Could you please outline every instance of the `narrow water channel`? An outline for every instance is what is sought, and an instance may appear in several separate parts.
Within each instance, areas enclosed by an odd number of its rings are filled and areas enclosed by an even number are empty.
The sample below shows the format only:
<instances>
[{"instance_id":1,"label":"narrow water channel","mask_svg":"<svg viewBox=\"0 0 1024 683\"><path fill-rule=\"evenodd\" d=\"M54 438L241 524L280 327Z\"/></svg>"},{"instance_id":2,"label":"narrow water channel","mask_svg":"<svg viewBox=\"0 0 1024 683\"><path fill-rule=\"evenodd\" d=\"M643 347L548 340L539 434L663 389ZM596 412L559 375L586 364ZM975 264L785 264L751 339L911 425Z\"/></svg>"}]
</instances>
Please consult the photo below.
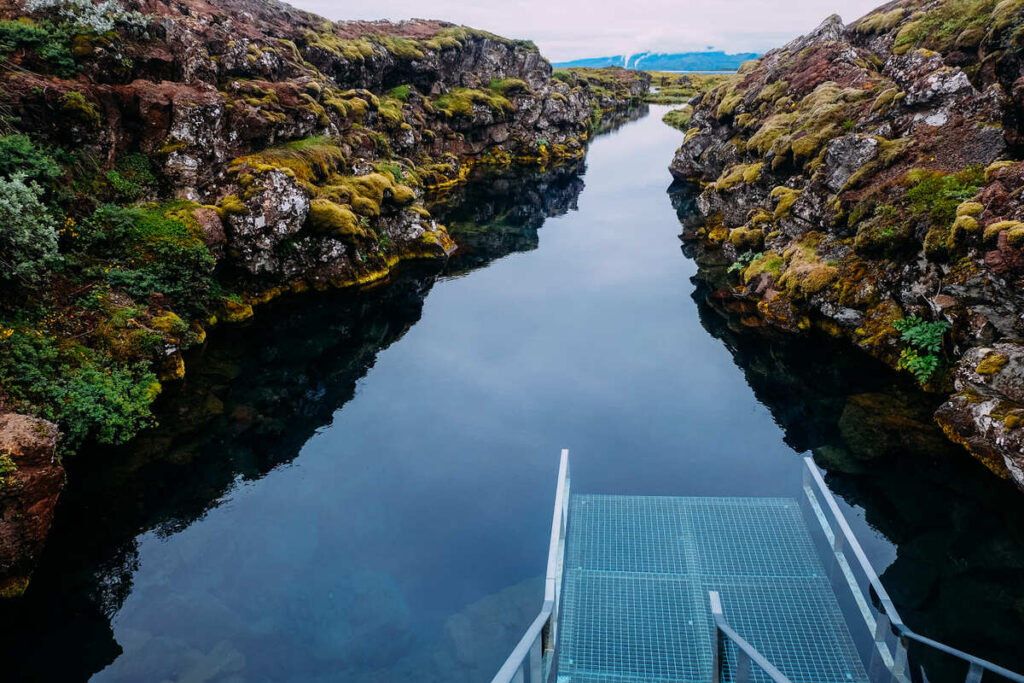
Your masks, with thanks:
<instances>
[{"instance_id":1,"label":"narrow water channel","mask_svg":"<svg viewBox=\"0 0 1024 683\"><path fill-rule=\"evenodd\" d=\"M690 210L686 189L668 195L667 165L681 135L659 121L666 108L652 106L650 114L594 140L584 166L492 175L459 189L438 208L464 247L444 271L410 265L392 282L364 293L312 295L267 306L247 327L219 330L193 359L185 386L164 400L162 427L123 450L89 454L70 464L71 482L41 566L23 602L4 608L0 655L13 680L244 680L477 682L488 680L538 610L559 448L571 448L576 491L652 495L798 496L802 453L814 452L906 619L921 631L1022 670L1019 636L1024 629L1024 498L941 440L928 423L926 402L906 381L858 355L819 340L763 340L694 283L695 263L680 252L678 215Z\"/></svg>"}]
</instances>

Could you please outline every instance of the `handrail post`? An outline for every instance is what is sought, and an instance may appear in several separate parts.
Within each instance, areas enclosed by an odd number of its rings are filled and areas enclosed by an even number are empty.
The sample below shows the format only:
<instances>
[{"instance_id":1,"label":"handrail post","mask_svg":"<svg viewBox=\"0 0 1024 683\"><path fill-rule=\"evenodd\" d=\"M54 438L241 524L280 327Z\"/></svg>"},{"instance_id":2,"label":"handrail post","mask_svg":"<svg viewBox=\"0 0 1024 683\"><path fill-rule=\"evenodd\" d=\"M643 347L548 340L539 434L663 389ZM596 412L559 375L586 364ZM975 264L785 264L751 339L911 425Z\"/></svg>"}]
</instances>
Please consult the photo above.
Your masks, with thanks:
<instances>
[{"instance_id":1,"label":"handrail post","mask_svg":"<svg viewBox=\"0 0 1024 683\"><path fill-rule=\"evenodd\" d=\"M716 632L716 643L714 651L715 658L712 676L713 683L718 683L721 679L720 670L724 660L724 652L719 643L719 636L727 637L735 645L737 653L736 675L733 680L737 683L750 683L751 660L776 683L793 683L785 675L748 642L737 633L726 623L719 593L715 591L709 591L709 599Z\"/></svg>"},{"instance_id":2,"label":"handrail post","mask_svg":"<svg viewBox=\"0 0 1024 683\"><path fill-rule=\"evenodd\" d=\"M723 616L719 593L716 591L710 591L709 596L715 631L714 635L712 677L712 683L720 683L721 671L722 649L722 643L721 634L718 627L718 617Z\"/></svg>"}]
</instances>

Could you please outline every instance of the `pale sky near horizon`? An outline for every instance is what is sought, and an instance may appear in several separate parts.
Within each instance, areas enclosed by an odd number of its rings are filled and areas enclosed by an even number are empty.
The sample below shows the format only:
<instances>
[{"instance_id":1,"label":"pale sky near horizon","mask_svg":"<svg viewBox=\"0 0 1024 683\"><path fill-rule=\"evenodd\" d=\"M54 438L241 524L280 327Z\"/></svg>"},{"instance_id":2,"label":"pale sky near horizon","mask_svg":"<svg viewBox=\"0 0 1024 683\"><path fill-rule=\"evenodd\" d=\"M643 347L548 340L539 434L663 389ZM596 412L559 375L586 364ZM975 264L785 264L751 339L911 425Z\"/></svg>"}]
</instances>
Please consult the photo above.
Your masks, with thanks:
<instances>
[{"instance_id":1,"label":"pale sky near horizon","mask_svg":"<svg viewBox=\"0 0 1024 683\"><path fill-rule=\"evenodd\" d=\"M838 13L848 23L886 1L882 0L704 0L624 0L620 2L598 2L583 0L504 0L497 2L462 0L350 0L343 2L328 0L287 0L291 4L334 20L431 18L446 20L491 31L508 37L533 39L547 58L553 61L641 52L684 52L711 49L733 52L764 52L814 28L831 13Z\"/></svg>"}]
</instances>

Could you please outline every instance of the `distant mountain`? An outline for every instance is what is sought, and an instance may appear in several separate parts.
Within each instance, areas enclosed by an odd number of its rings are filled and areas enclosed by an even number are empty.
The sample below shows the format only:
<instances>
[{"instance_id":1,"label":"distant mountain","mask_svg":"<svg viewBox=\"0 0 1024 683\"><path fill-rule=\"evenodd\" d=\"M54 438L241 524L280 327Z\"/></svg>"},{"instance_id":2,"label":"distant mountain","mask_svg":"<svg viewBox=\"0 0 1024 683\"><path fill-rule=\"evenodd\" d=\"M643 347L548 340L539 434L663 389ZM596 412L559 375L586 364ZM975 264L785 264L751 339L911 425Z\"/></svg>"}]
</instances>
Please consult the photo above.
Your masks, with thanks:
<instances>
[{"instance_id":1,"label":"distant mountain","mask_svg":"<svg viewBox=\"0 0 1024 683\"><path fill-rule=\"evenodd\" d=\"M638 70L693 71L735 71L743 62L761 56L757 53L746 53L730 54L720 51L706 51L668 54L646 52L625 56L621 55L617 56L579 59L554 64L555 68L578 67L588 67L599 68L609 66L615 66Z\"/></svg>"}]
</instances>

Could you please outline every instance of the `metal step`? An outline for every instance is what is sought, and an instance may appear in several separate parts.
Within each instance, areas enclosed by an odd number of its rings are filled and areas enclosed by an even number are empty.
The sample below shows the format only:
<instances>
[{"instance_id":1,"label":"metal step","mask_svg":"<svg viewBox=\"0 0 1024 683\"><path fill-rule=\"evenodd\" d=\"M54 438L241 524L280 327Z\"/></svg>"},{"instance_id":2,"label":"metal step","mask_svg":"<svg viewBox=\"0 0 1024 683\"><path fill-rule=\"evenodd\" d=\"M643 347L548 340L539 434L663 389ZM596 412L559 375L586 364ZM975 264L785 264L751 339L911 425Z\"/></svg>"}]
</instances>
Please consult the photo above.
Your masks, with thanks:
<instances>
[{"instance_id":1,"label":"metal step","mask_svg":"<svg viewBox=\"0 0 1024 683\"><path fill-rule=\"evenodd\" d=\"M589 495L570 496L556 679L562 683L631 682L635 681L704 683L711 681L715 630L708 598L710 590L720 593L726 621L794 683L865 683L869 681L795 500L768 498L695 498ZM734 670L736 651L730 642L725 647L726 671ZM770 680L763 671L752 671L751 681Z\"/></svg>"}]
</instances>

